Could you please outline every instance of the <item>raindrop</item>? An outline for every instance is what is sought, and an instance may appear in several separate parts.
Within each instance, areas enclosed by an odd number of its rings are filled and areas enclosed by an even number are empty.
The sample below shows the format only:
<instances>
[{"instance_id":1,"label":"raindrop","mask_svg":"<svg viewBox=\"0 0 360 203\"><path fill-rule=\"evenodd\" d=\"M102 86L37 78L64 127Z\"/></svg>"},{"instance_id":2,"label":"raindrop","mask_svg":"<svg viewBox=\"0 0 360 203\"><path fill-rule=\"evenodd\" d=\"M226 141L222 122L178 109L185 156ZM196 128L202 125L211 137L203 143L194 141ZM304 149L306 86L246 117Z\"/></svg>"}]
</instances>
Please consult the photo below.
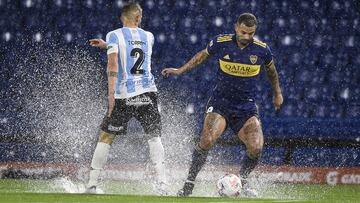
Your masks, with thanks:
<instances>
[{"instance_id":1,"label":"raindrop","mask_svg":"<svg viewBox=\"0 0 360 203\"><path fill-rule=\"evenodd\" d=\"M34 39L36 42L40 42L42 40L42 36L41 33L37 33L34 35Z\"/></svg>"},{"instance_id":2,"label":"raindrop","mask_svg":"<svg viewBox=\"0 0 360 203\"><path fill-rule=\"evenodd\" d=\"M9 32L5 32L3 35L3 39L7 42L10 41L10 40L12 37L10 33Z\"/></svg>"},{"instance_id":3,"label":"raindrop","mask_svg":"<svg viewBox=\"0 0 360 203\"><path fill-rule=\"evenodd\" d=\"M193 114L195 112L194 107L194 105L192 104L188 104L186 108L186 113L191 114Z\"/></svg>"},{"instance_id":4,"label":"raindrop","mask_svg":"<svg viewBox=\"0 0 360 203\"><path fill-rule=\"evenodd\" d=\"M224 18L220 17L217 16L214 21L214 24L218 27L222 26L223 24L223 19Z\"/></svg>"},{"instance_id":5,"label":"raindrop","mask_svg":"<svg viewBox=\"0 0 360 203\"><path fill-rule=\"evenodd\" d=\"M166 36L162 33L161 33L159 34L158 35L158 41L162 43L166 40Z\"/></svg>"},{"instance_id":6,"label":"raindrop","mask_svg":"<svg viewBox=\"0 0 360 203\"><path fill-rule=\"evenodd\" d=\"M194 44L197 42L198 38L196 34L191 34L190 39L190 41Z\"/></svg>"}]
</instances>

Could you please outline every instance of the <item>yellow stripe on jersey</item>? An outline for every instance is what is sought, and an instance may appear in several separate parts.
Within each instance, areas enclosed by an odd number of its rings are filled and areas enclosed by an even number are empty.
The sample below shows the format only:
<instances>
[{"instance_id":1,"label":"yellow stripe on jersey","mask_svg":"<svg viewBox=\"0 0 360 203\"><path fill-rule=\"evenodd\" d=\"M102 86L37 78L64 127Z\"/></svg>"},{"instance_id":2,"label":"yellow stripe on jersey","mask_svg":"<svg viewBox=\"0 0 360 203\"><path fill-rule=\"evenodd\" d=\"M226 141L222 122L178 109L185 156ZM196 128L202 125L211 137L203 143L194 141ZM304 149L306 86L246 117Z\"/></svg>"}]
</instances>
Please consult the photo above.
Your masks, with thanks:
<instances>
[{"instance_id":1,"label":"yellow stripe on jersey","mask_svg":"<svg viewBox=\"0 0 360 203\"><path fill-rule=\"evenodd\" d=\"M255 39L254 38L254 42L253 40L254 44L256 44L264 48L266 48L267 45L265 45L267 44L259 40Z\"/></svg>"},{"instance_id":2,"label":"yellow stripe on jersey","mask_svg":"<svg viewBox=\"0 0 360 203\"><path fill-rule=\"evenodd\" d=\"M227 40L223 40L219 41L219 40L216 42L220 43L230 41L233 39L229 39Z\"/></svg>"},{"instance_id":3,"label":"yellow stripe on jersey","mask_svg":"<svg viewBox=\"0 0 360 203\"><path fill-rule=\"evenodd\" d=\"M245 77L250 77L258 75L260 71L260 66L262 65L254 65L237 63L224 61L223 60L219 60L220 67L222 71L226 73L234 76Z\"/></svg>"},{"instance_id":4,"label":"yellow stripe on jersey","mask_svg":"<svg viewBox=\"0 0 360 203\"><path fill-rule=\"evenodd\" d=\"M217 42L223 42L232 40L232 37L234 36L230 35L223 35L225 36L221 36L217 38Z\"/></svg>"}]
</instances>

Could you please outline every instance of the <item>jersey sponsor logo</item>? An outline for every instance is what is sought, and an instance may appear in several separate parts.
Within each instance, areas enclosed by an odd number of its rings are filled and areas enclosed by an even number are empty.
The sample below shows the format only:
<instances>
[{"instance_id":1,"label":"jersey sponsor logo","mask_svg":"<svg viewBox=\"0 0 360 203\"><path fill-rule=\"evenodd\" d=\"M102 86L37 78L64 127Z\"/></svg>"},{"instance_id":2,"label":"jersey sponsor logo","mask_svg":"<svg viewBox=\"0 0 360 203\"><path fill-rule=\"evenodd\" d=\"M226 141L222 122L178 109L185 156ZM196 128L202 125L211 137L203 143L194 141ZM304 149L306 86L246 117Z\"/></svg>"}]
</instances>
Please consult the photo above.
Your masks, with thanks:
<instances>
[{"instance_id":1,"label":"jersey sponsor logo","mask_svg":"<svg viewBox=\"0 0 360 203\"><path fill-rule=\"evenodd\" d=\"M139 106L153 104L151 98L147 96L144 96L146 95L140 97L130 98L126 99L126 105L129 106Z\"/></svg>"},{"instance_id":2,"label":"jersey sponsor logo","mask_svg":"<svg viewBox=\"0 0 360 203\"><path fill-rule=\"evenodd\" d=\"M109 126L108 124L108 129L109 131L118 132L124 129L124 127L122 126L117 127L110 124Z\"/></svg>"},{"instance_id":3,"label":"jersey sponsor logo","mask_svg":"<svg viewBox=\"0 0 360 203\"><path fill-rule=\"evenodd\" d=\"M219 60L220 67L222 71L230 75L242 77L252 77L258 75L260 71L260 66L262 65L241 64L241 63L228 62L221 60Z\"/></svg>"},{"instance_id":4,"label":"jersey sponsor logo","mask_svg":"<svg viewBox=\"0 0 360 203\"><path fill-rule=\"evenodd\" d=\"M255 64L257 61L258 57L255 55L250 55L250 60L252 64Z\"/></svg>"}]
</instances>

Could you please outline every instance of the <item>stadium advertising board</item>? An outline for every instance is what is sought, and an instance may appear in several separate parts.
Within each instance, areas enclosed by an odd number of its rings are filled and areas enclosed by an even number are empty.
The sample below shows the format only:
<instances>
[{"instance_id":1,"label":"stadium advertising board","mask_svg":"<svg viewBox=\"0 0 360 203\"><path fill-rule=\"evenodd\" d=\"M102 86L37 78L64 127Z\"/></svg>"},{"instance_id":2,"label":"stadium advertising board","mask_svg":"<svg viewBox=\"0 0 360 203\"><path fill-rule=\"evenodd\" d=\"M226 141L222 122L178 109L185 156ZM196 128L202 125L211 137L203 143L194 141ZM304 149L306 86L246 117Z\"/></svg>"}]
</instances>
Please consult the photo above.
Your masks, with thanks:
<instances>
[{"instance_id":1,"label":"stadium advertising board","mask_svg":"<svg viewBox=\"0 0 360 203\"><path fill-rule=\"evenodd\" d=\"M303 167L281 166L263 166L265 165L257 167L255 175L259 180L266 180L267 182L286 183L315 184L327 184L331 185L344 184L356 184L360 185L360 168L352 168L340 167L336 168L326 167ZM11 174L12 178L39 178L43 179L47 177L50 178L60 175L65 175L74 178L83 179L86 175L88 169L82 165L72 164L57 164L10 162L5 163L0 163L0 178L8 178L6 174ZM105 170L106 176L115 180L132 179L132 177L144 178L148 172L141 167L132 165L112 165ZM211 166L205 166L204 171L199 174L199 180L210 181L225 173L233 173L239 170L238 166L228 166L217 167ZM172 174L172 179L183 179L186 174L186 169L180 166L169 168L168 175ZM174 174L180 174L175 176Z\"/></svg>"}]
</instances>

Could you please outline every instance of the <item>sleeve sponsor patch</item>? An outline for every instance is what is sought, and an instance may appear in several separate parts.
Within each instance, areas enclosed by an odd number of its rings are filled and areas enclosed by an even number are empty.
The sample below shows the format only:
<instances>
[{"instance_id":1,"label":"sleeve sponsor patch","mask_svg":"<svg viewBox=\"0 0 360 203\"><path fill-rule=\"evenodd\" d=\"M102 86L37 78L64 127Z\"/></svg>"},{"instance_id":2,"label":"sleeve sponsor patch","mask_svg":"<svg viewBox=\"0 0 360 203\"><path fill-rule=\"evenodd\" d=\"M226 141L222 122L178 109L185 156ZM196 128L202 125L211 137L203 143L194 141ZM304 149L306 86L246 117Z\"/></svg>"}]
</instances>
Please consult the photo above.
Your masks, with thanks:
<instances>
[{"instance_id":1,"label":"sleeve sponsor patch","mask_svg":"<svg viewBox=\"0 0 360 203\"><path fill-rule=\"evenodd\" d=\"M107 47L107 54L116 53L118 53L118 45L114 44L108 44Z\"/></svg>"}]
</instances>

